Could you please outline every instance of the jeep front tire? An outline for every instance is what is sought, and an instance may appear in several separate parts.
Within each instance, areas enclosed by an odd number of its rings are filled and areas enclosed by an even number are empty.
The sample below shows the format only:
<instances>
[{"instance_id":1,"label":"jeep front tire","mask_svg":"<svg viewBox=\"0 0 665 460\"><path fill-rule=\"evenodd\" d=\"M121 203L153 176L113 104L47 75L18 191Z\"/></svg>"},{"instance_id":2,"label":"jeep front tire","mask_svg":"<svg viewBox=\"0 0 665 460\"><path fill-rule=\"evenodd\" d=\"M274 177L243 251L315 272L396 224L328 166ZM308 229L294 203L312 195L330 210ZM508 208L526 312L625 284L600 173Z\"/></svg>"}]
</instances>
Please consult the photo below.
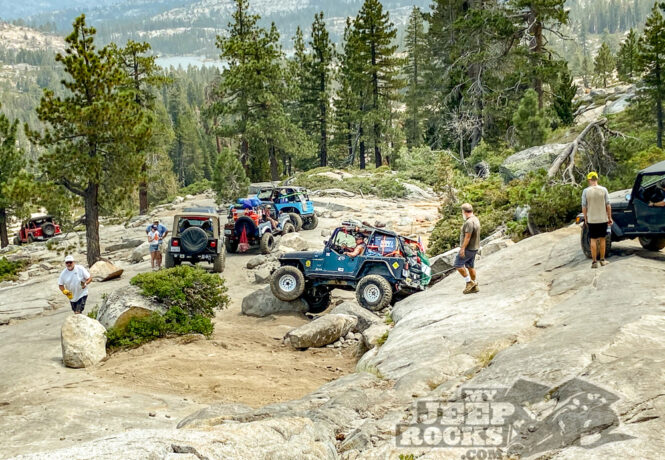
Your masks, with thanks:
<instances>
[{"instance_id":1,"label":"jeep front tire","mask_svg":"<svg viewBox=\"0 0 665 460\"><path fill-rule=\"evenodd\" d=\"M297 299L303 294L305 287L305 281L303 273L297 267L291 266L282 266L273 273L270 283L271 290L274 296L280 300L285 301L292 301Z\"/></svg>"},{"instance_id":2,"label":"jeep front tire","mask_svg":"<svg viewBox=\"0 0 665 460\"><path fill-rule=\"evenodd\" d=\"M267 254L271 253L275 246L275 240L272 234L266 231L262 236L260 240L260 249L262 254Z\"/></svg>"},{"instance_id":3,"label":"jeep front tire","mask_svg":"<svg viewBox=\"0 0 665 460\"><path fill-rule=\"evenodd\" d=\"M661 237L639 237L639 242L643 248L652 251L659 251L665 247L665 238Z\"/></svg>"},{"instance_id":4,"label":"jeep front tire","mask_svg":"<svg viewBox=\"0 0 665 460\"><path fill-rule=\"evenodd\" d=\"M391 286L385 278L379 275L367 275L360 280L356 288L356 299L361 306L371 311L379 311L385 308L390 304L393 294Z\"/></svg>"},{"instance_id":5,"label":"jeep front tire","mask_svg":"<svg viewBox=\"0 0 665 460\"><path fill-rule=\"evenodd\" d=\"M223 249L217 256L214 261L213 266L213 272L216 273L221 273L224 271L225 265L225 257L226 253Z\"/></svg>"},{"instance_id":6,"label":"jeep front tire","mask_svg":"<svg viewBox=\"0 0 665 460\"><path fill-rule=\"evenodd\" d=\"M302 228L305 230L311 230L315 229L318 225L318 218L315 213L310 216L304 219Z\"/></svg>"}]
</instances>

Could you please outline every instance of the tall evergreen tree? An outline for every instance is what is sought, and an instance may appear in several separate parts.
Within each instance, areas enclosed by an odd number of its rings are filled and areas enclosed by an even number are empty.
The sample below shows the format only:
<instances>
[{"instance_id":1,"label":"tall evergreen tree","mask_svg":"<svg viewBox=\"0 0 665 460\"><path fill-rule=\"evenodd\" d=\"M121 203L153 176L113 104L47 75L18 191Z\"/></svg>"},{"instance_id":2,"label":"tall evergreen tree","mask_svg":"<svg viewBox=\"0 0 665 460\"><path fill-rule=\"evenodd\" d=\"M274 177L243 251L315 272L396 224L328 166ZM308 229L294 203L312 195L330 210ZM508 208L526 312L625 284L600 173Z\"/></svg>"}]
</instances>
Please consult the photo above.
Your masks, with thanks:
<instances>
[{"instance_id":1,"label":"tall evergreen tree","mask_svg":"<svg viewBox=\"0 0 665 460\"><path fill-rule=\"evenodd\" d=\"M405 35L405 45L407 56L403 72L407 79L405 129L407 146L412 147L420 146L423 141L423 108L426 98L426 88L424 80L425 71L424 67L428 59L427 54L426 38L424 27L423 14L418 7L414 7L411 12Z\"/></svg>"},{"instance_id":2,"label":"tall evergreen tree","mask_svg":"<svg viewBox=\"0 0 665 460\"><path fill-rule=\"evenodd\" d=\"M383 7L379 0L365 0L354 22L354 27L357 32L357 38L359 57L362 66L362 70L369 82L371 105L367 110L366 117L372 128L372 139L376 167L380 167L383 163L381 150L384 140L382 136L386 130L386 121L391 119L391 104L398 98L398 90L404 85L398 73L400 61L395 55L397 46L394 42L397 31L394 25L390 20L388 12L384 12Z\"/></svg>"},{"instance_id":3,"label":"tall evergreen tree","mask_svg":"<svg viewBox=\"0 0 665 460\"><path fill-rule=\"evenodd\" d=\"M85 16L81 15L73 22L73 31L65 40L67 46L64 54L58 52L56 59L63 67L68 76L62 83L69 93L64 97L56 97L53 91L45 90L37 111L39 120L44 124L43 131L28 131L32 141L48 149L40 159L40 167L48 178L84 200L88 265L92 265L100 259L99 231L100 203L104 200L111 202L134 189L139 177L143 159L140 146L151 133L144 113L134 100L134 92L128 89L127 75L119 63L115 52L109 46L98 50L94 44L95 28L85 26Z\"/></svg>"},{"instance_id":4,"label":"tall evergreen tree","mask_svg":"<svg viewBox=\"0 0 665 460\"><path fill-rule=\"evenodd\" d=\"M565 69L560 73L558 85L556 87L554 94L553 106L563 126L571 126L574 121L574 113L577 107L573 102L573 100L577 92L577 85L574 84L573 79L567 69Z\"/></svg>"},{"instance_id":5,"label":"tall evergreen tree","mask_svg":"<svg viewBox=\"0 0 665 460\"><path fill-rule=\"evenodd\" d=\"M594 71L597 79L606 89L608 80L610 79L615 68L615 62L610 49L607 43L603 42L594 60Z\"/></svg>"},{"instance_id":6,"label":"tall evergreen tree","mask_svg":"<svg viewBox=\"0 0 665 460\"><path fill-rule=\"evenodd\" d=\"M620 80L629 83L633 81L638 65L638 38L636 33L631 28L625 40L621 44L617 57L617 71Z\"/></svg>"},{"instance_id":7,"label":"tall evergreen tree","mask_svg":"<svg viewBox=\"0 0 665 460\"><path fill-rule=\"evenodd\" d=\"M312 57L309 62L308 75L311 82L312 94L312 104L318 115L316 121L318 129L319 162L320 166L328 166L328 125L330 98L330 89L331 67L334 51L324 20L323 12L316 14L312 26L311 41Z\"/></svg>"},{"instance_id":8,"label":"tall evergreen tree","mask_svg":"<svg viewBox=\"0 0 665 460\"><path fill-rule=\"evenodd\" d=\"M13 205L8 188L12 180L16 178L25 166L25 163L22 150L17 146L17 138L18 120L12 122L0 111L0 247L3 248L9 244L7 228L8 211Z\"/></svg>"},{"instance_id":9,"label":"tall evergreen tree","mask_svg":"<svg viewBox=\"0 0 665 460\"><path fill-rule=\"evenodd\" d=\"M538 108L538 99L537 94L534 89L530 89L525 92L524 96L520 102L519 106L513 117L513 121L518 144L520 148L528 148L534 146L543 144L547 136L548 129L546 120L542 112Z\"/></svg>"},{"instance_id":10,"label":"tall evergreen tree","mask_svg":"<svg viewBox=\"0 0 665 460\"><path fill-rule=\"evenodd\" d=\"M646 21L643 35L639 41L639 64L644 73L644 79L645 87L641 95L654 109L657 126L657 144L659 148L663 148L664 114L663 106L665 99L665 17L665 4L661 4L660 9L655 3L650 14Z\"/></svg>"},{"instance_id":11,"label":"tall evergreen tree","mask_svg":"<svg viewBox=\"0 0 665 460\"><path fill-rule=\"evenodd\" d=\"M214 178L213 182L218 202L229 202L234 200L239 196L244 196L247 192L249 181L242 166L235 153L229 149L223 149L218 157L214 172Z\"/></svg>"}]
</instances>

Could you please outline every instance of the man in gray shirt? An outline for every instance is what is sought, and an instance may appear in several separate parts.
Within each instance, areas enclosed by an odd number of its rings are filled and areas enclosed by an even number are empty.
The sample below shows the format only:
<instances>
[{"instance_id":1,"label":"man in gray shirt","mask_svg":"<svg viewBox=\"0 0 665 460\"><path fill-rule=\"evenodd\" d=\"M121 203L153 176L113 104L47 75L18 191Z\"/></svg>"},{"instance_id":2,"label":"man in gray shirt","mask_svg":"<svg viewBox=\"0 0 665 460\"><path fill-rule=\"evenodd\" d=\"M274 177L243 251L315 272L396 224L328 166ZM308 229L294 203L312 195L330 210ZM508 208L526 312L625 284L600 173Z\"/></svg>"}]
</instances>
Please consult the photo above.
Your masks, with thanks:
<instances>
[{"instance_id":1,"label":"man in gray shirt","mask_svg":"<svg viewBox=\"0 0 665 460\"><path fill-rule=\"evenodd\" d=\"M474 267L476 254L480 246L480 223L478 218L474 215L472 204L465 203L461 206L464 223L461 229L460 240L460 250L455 259L454 266L467 283L463 292L465 294L476 293L480 291L476 279L476 271Z\"/></svg>"},{"instance_id":2,"label":"man in gray shirt","mask_svg":"<svg viewBox=\"0 0 665 460\"><path fill-rule=\"evenodd\" d=\"M606 238L608 227L612 225L612 216L609 198L609 194L606 188L598 185L598 174L592 170L587 176L589 186L583 191L582 198L582 209L584 217L584 225L587 227L590 239L590 247L592 258L592 264L591 268L598 268L598 263L597 256L599 256L601 266L605 266L608 262L605 260L606 244Z\"/></svg>"}]
</instances>

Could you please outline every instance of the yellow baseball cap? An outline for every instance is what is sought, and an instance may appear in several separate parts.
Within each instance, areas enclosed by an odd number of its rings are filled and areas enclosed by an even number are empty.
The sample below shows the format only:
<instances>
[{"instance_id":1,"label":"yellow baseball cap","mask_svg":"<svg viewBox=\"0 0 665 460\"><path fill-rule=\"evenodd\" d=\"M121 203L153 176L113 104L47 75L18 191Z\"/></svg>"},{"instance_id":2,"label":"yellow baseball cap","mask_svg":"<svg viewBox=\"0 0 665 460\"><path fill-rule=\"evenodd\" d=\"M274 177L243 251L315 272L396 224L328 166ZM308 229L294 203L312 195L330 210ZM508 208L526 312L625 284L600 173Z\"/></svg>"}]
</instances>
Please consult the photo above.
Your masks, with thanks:
<instances>
[{"instance_id":1,"label":"yellow baseball cap","mask_svg":"<svg viewBox=\"0 0 665 460\"><path fill-rule=\"evenodd\" d=\"M587 180L596 179L598 179L598 173L594 171L592 171L587 174Z\"/></svg>"}]
</instances>

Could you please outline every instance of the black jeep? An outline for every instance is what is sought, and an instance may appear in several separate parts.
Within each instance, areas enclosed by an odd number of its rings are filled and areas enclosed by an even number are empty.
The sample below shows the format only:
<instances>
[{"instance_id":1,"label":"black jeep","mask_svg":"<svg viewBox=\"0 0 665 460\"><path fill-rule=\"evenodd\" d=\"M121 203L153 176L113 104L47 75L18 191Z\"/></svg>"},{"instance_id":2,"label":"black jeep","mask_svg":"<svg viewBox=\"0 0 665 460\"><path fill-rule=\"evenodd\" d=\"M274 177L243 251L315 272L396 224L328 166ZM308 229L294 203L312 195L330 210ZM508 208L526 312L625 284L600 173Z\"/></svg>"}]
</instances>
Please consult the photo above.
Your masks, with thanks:
<instances>
[{"instance_id":1,"label":"black jeep","mask_svg":"<svg viewBox=\"0 0 665 460\"><path fill-rule=\"evenodd\" d=\"M294 252L285 254L279 259L281 266L272 274L271 289L274 295L281 300L292 301L302 296L308 303L310 312L318 313L326 309L330 300L330 291L336 288L355 291L358 302L365 308L375 311L385 308L399 295L403 296L424 289L430 280L429 267L418 255L417 250L412 247L417 244L393 232L366 226L346 223L334 231L321 252ZM364 253L352 258L344 251L356 247L355 237L358 233L362 235L367 243Z\"/></svg>"},{"instance_id":2,"label":"black jeep","mask_svg":"<svg viewBox=\"0 0 665 460\"><path fill-rule=\"evenodd\" d=\"M187 212L174 216L173 234L166 249L165 262L165 267L170 268L185 261L193 264L202 261L213 263L213 272L220 273L224 271L226 253L223 234L220 227L220 220L217 214L202 212Z\"/></svg>"},{"instance_id":3,"label":"black jeep","mask_svg":"<svg viewBox=\"0 0 665 460\"><path fill-rule=\"evenodd\" d=\"M638 238L642 247L649 250L658 251L665 247L665 207L649 206L651 202L660 200L658 183L665 178L665 160L640 171L637 175L633 188L614 192L610 194L610 202L613 222L610 233L606 236L607 248L608 253L613 242L629 239ZM588 228L584 224L581 236L581 246L586 256L590 258L591 254ZM583 223L584 219L581 213L576 219L578 223Z\"/></svg>"}]
</instances>

